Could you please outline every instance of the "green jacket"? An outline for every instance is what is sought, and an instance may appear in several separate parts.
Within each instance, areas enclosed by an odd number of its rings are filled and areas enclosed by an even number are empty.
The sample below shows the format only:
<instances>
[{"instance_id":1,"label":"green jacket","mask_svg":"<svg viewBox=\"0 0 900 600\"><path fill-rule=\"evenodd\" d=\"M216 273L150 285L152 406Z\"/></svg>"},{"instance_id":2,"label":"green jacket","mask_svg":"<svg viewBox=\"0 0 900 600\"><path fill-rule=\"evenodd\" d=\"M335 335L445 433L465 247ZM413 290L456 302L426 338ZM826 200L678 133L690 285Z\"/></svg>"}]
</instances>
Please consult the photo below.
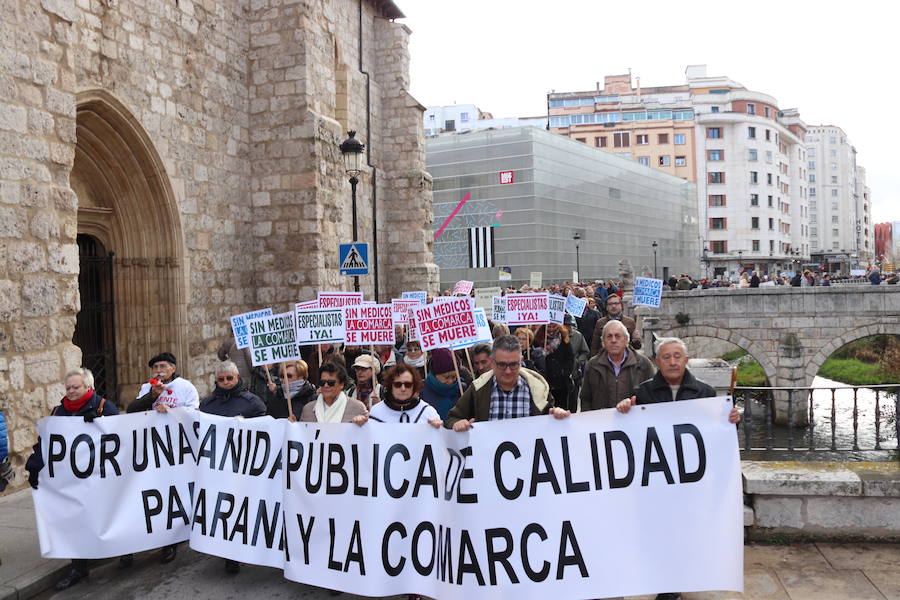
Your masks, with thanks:
<instances>
[{"instance_id":1,"label":"green jacket","mask_svg":"<svg viewBox=\"0 0 900 600\"><path fill-rule=\"evenodd\" d=\"M474 380L450 411L444 422L445 428L451 428L456 421L473 418L477 421L488 421L494 376L493 371L488 371ZM521 367L519 373L525 380L529 387L531 395L531 416L547 414L550 408L554 406L554 401L550 392L549 384L538 372Z\"/></svg>"}]
</instances>

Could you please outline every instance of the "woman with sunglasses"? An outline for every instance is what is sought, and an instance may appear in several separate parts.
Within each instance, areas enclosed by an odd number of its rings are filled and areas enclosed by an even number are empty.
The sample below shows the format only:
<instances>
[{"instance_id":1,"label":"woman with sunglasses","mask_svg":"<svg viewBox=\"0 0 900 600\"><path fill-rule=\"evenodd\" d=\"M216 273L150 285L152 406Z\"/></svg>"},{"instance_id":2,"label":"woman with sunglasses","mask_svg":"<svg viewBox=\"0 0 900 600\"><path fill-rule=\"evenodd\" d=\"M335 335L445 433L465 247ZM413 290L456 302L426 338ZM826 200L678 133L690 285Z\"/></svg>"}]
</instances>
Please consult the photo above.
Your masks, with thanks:
<instances>
[{"instance_id":1,"label":"woman with sunglasses","mask_svg":"<svg viewBox=\"0 0 900 600\"><path fill-rule=\"evenodd\" d=\"M362 425L369 419L379 422L388 423L428 423L439 429L443 423L434 407L419 398L423 383L417 368L406 363L400 363L386 371L384 377L385 397L383 401L373 406L368 416L362 415L355 417L352 422L358 425Z\"/></svg>"},{"instance_id":2,"label":"woman with sunglasses","mask_svg":"<svg viewBox=\"0 0 900 600\"><path fill-rule=\"evenodd\" d=\"M334 423L350 423L354 417L367 414L366 406L358 400L350 398L343 392L348 380L345 368L341 365L327 361L319 370L319 384L318 395L316 399L306 404L303 408L300 421L305 422Z\"/></svg>"}]
</instances>

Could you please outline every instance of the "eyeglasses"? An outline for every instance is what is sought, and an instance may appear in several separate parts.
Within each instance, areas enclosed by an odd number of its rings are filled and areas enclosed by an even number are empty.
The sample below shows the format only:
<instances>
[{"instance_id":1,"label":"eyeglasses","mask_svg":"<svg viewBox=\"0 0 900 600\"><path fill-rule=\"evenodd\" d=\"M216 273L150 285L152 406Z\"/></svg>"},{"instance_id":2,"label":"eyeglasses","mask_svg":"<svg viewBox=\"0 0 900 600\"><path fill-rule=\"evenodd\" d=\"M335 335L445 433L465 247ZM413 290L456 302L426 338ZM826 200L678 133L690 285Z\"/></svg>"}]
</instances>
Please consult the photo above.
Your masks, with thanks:
<instances>
[{"instance_id":1,"label":"eyeglasses","mask_svg":"<svg viewBox=\"0 0 900 600\"><path fill-rule=\"evenodd\" d=\"M521 366L521 362L505 362L495 361L495 367L500 370L517 370Z\"/></svg>"},{"instance_id":2,"label":"eyeglasses","mask_svg":"<svg viewBox=\"0 0 900 600\"><path fill-rule=\"evenodd\" d=\"M283 377L285 379L297 379L298 377L298 375L294 375L289 373L285 373Z\"/></svg>"},{"instance_id":3,"label":"eyeglasses","mask_svg":"<svg viewBox=\"0 0 900 600\"><path fill-rule=\"evenodd\" d=\"M320 380L320 382L323 386L330 387L334 386L338 383L337 380Z\"/></svg>"},{"instance_id":4,"label":"eyeglasses","mask_svg":"<svg viewBox=\"0 0 900 600\"><path fill-rule=\"evenodd\" d=\"M236 380L237 378L236 376L230 375L226 375L224 376L217 376L216 379L217 382L232 381Z\"/></svg>"},{"instance_id":5,"label":"eyeglasses","mask_svg":"<svg viewBox=\"0 0 900 600\"><path fill-rule=\"evenodd\" d=\"M403 381L394 381L391 386L395 389L405 388L406 389L411 389L413 386L413 382Z\"/></svg>"}]
</instances>

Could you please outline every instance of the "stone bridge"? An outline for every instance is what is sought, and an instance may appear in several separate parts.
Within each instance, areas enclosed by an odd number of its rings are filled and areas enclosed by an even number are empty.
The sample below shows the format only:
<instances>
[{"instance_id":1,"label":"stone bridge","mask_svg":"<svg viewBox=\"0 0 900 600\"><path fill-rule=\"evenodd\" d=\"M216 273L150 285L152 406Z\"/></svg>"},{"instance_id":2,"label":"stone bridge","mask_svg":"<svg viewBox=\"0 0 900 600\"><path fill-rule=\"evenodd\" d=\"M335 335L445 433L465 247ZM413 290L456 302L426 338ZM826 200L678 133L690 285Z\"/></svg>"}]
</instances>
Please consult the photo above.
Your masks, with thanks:
<instances>
[{"instance_id":1,"label":"stone bridge","mask_svg":"<svg viewBox=\"0 0 900 600\"><path fill-rule=\"evenodd\" d=\"M783 286L737 289L714 289L664 292L660 309L641 307L635 310L640 315L645 339L649 339L651 334L684 338L690 347L689 338L706 337L728 341L745 350L760 363L772 387L808 387L825 360L836 350L849 342L872 335L885 334L900 335L900 286L859 285L803 288Z\"/></svg>"}]
</instances>

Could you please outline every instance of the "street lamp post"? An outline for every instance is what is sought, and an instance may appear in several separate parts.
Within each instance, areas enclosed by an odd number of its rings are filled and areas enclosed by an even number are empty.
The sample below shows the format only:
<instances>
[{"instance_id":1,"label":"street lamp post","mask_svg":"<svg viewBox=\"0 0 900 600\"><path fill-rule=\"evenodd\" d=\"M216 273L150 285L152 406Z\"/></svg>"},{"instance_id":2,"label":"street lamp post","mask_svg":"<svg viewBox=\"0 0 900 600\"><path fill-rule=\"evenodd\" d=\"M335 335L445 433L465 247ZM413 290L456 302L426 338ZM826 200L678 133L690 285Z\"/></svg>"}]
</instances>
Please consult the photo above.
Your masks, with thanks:
<instances>
[{"instance_id":1,"label":"street lamp post","mask_svg":"<svg viewBox=\"0 0 900 600\"><path fill-rule=\"evenodd\" d=\"M573 234L573 240L575 241L576 259L576 273L578 274L578 278L581 279L580 264L580 254L579 241L581 238L580 232L576 231Z\"/></svg>"},{"instance_id":2,"label":"street lamp post","mask_svg":"<svg viewBox=\"0 0 900 600\"><path fill-rule=\"evenodd\" d=\"M658 278L657 270L657 251L658 245L657 241L654 240L651 245L653 249L654 261L654 279Z\"/></svg>"},{"instance_id":3,"label":"street lamp post","mask_svg":"<svg viewBox=\"0 0 900 600\"><path fill-rule=\"evenodd\" d=\"M737 271L739 275L740 273L741 271L742 273L743 267L742 256L743 252L742 250L738 250L739 260L738 268Z\"/></svg>"},{"instance_id":4,"label":"street lamp post","mask_svg":"<svg viewBox=\"0 0 900 600\"><path fill-rule=\"evenodd\" d=\"M348 138L341 143L339 147L343 157L345 166L345 171L350 177L349 182L351 186L352 206L352 234L354 243L358 241L357 197L356 192L359 181L357 177L362 169L362 156L365 149L365 145L355 138L356 132L352 130L348 132ZM354 276L354 292L360 292L359 276Z\"/></svg>"}]
</instances>

